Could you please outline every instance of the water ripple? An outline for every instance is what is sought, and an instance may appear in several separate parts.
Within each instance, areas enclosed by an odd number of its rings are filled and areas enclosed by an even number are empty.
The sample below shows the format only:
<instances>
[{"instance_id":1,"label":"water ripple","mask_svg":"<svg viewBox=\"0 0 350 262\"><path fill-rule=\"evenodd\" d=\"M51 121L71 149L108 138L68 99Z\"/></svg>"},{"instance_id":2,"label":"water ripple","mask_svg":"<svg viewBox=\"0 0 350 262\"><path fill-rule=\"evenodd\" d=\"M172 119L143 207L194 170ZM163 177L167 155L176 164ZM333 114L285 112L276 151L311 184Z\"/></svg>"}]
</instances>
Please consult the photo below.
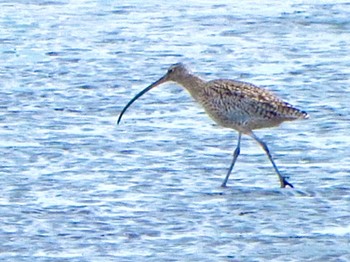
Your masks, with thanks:
<instances>
[{"instance_id":1,"label":"water ripple","mask_svg":"<svg viewBox=\"0 0 350 262\"><path fill-rule=\"evenodd\" d=\"M350 261L349 250L350 191L349 182L349 79L349 23L350 5L345 1L286 1L277 5L268 1L249 0L242 3L199 1L158 3L154 1L100 2L82 1L1 1L0 23L3 29L1 37L0 92L0 153L2 160L0 168L0 198L1 228L0 260L6 261L145 261ZM311 114L307 122L287 123L278 128L256 132L267 142L281 170L295 186L295 190L278 188L278 180L261 148L248 138L242 139L242 152L226 189L220 187L232 157L237 135L234 131L217 128L182 88L172 84L162 86L147 94L128 110L120 125L115 125L119 112L133 95L162 76L168 66L179 61L189 64L193 71L207 79L230 78L251 82L266 87Z\"/></svg>"}]
</instances>

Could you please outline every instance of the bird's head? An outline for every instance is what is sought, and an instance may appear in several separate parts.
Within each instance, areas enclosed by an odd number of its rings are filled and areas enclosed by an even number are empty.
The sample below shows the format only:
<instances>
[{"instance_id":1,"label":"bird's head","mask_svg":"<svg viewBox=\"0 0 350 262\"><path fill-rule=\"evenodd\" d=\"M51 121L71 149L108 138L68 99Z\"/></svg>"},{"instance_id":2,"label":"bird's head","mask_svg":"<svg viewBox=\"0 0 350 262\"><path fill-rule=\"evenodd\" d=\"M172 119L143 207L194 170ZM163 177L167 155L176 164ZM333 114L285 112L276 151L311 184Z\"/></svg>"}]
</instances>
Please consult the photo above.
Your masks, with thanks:
<instances>
[{"instance_id":1,"label":"bird's head","mask_svg":"<svg viewBox=\"0 0 350 262\"><path fill-rule=\"evenodd\" d=\"M155 87L169 81L177 82L183 78L190 73L189 71L183 63L177 63L171 66L170 66L166 74L158 80L147 87L139 93L132 99L131 99L123 109L119 116L117 123L118 125L123 115L131 104L144 94Z\"/></svg>"}]
</instances>

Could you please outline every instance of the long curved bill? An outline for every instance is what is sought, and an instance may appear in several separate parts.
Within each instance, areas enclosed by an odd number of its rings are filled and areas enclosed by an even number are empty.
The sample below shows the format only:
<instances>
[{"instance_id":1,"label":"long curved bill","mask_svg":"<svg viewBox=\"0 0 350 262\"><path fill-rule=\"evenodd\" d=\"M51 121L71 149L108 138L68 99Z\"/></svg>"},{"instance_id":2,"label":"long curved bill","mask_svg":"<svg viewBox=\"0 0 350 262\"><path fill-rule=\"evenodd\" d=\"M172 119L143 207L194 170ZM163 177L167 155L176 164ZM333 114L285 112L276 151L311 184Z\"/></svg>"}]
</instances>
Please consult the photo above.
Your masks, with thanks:
<instances>
[{"instance_id":1,"label":"long curved bill","mask_svg":"<svg viewBox=\"0 0 350 262\"><path fill-rule=\"evenodd\" d=\"M119 124L123 115L126 111L137 99L150 90L155 87L167 81L167 75L164 75L164 76L155 82L151 84L151 85L147 87L139 93L127 103L127 104L123 109L121 112L117 121L117 124Z\"/></svg>"}]
</instances>

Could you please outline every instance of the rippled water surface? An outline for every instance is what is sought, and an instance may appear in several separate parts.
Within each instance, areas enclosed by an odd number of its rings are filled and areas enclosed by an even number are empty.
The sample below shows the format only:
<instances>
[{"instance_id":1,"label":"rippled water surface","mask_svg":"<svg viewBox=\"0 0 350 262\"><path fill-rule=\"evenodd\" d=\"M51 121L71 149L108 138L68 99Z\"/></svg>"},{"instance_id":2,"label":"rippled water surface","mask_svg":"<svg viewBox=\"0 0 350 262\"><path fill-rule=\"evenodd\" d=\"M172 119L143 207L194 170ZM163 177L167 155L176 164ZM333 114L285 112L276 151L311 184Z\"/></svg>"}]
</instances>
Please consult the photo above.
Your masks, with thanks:
<instances>
[{"instance_id":1,"label":"rippled water surface","mask_svg":"<svg viewBox=\"0 0 350 262\"><path fill-rule=\"evenodd\" d=\"M350 141L349 137L350 123L350 4L343 1L221 1L44 1L0 1L0 101L0 213L0 261L350 261ZM145 95L126 112L120 125L115 125L118 115L125 104L138 92L164 74L168 66L180 61L185 63L196 73L207 79L228 78L251 82L267 88L311 115L309 120L286 123L277 128L261 130L256 132L269 146L280 170L296 188L280 189L277 177L260 147L248 137L243 138L240 156L226 189L220 187L231 160L237 137L236 131L217 127L182 88L173 84L164 85Z\"/></svg>"}]
</instances>

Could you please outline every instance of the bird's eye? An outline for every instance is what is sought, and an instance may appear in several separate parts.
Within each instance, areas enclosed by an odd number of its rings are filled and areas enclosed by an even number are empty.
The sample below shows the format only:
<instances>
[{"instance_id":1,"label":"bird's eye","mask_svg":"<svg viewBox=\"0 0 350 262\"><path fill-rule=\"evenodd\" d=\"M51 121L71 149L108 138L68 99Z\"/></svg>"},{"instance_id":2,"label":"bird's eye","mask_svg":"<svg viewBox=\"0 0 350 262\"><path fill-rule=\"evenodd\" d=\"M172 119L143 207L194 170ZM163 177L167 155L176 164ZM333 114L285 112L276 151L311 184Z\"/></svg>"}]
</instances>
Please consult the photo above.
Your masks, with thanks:
<instances>
[{"instance_id":1,"label":"bird's eye","mask_svg":"<svg viewBox=\"0 0 350 262\"><path fill-rule=\"evenodd\" d=\"M173 73L174 72L174 68L170 68L168 71L168 73Z\"/></svg>"}]
</instances>

